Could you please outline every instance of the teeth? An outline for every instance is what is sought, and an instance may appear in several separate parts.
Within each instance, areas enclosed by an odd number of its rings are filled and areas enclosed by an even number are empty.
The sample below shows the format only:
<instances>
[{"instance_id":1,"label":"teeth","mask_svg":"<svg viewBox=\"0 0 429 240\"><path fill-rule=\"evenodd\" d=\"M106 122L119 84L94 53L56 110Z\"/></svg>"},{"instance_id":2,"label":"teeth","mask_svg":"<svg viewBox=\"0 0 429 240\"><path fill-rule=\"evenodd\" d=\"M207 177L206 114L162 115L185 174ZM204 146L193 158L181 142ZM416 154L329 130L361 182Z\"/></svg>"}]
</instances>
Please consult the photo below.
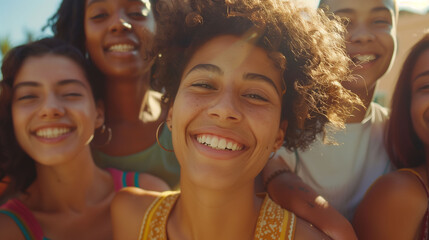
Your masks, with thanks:
<instances>
[{"instance_id":1,"label":"teeth","mask_svg":"<svg viewBox=\"0 0 429 240\"><path fill-rule=\"evenodd\" d=\"M134 50L136 48L132 45L128 44L117 44L112 46L107 50L114 52L126 52Z\"/></svg>"},{"instance_id":2,"label":"teeth","mask_svg":"<svg viewBox=\"0 0 429 240\"><path fill-rule=\"evenodd\" d=\"M71 129L67 128L43 128L45 129L41 129L37 131L36 130L36 135L40 137L47 138L55 138L63 135L71 131Z\"/></svg>"},{"instance_id":3,"label":"teeth","mask_svg":"<svg viewBox=\"0 0 429 240\"><path fill-rule=\"evenodd\" d=\"M198 136L197 137L197 141L200 143L215 149L224 150L238 151L242 149L243 147L242 145L231 141L226 139L211 135L200 135Z\"/></svg>"},{"instance_id":4,"label":"teeth","mask_svg":"<svg viewBox=\"0 0 429 240\"><path fill-rule=\"evenodd\" d=\"M376 56L374 55L356 55L354 58L355 62L359 64L360 64L372 61L376 59Z\"/></svg>"}]
</instances>

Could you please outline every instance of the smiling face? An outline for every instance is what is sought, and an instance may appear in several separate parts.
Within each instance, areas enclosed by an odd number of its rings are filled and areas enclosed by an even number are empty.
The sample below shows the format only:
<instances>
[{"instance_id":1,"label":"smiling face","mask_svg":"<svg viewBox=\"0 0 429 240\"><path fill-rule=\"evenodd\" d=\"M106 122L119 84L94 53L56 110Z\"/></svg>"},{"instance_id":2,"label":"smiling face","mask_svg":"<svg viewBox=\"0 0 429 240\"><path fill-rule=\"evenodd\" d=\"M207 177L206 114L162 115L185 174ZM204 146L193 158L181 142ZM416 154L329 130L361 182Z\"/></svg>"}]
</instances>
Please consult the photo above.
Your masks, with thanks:
<instances>
[{"instance_id":1,"label":"smiling face","mask_svg":"<svg viewBox=\"0 0 429 240\"><path fill-rule=\"evenodd\" d=\"M12 116L14 129L17 140L23 150L37 162L46 165L53 165L77 157L85 151L90 155L89 143L92 138L95 128L100 127L104 119L101 109L96 107L90 86L83 71L78 64L66 57L55 55L45 55L40 57L30 57L25 60L14 81L13 85Z\"/></svg>"},{"instance_id":2,"label":"smiling face","mask_svg":"<svg viewBox=\"0 0 429 240\"><path fill-rule=\"evenodd\" d=\"M329 6L329 10L339 16L348 18L349 22L347 26L346 47L347 52L354 62L359 65L354 71L354 73L363 77L363 79L359 78L356 82L346 83L349 89L366 89L370 90L374 89L377 80L386 73L391 63L396 47L396 20L397 16L395 4L393 0L364 0L360 1L350 0L327 0L325 1Z\"/></svg>"},{"instance_id":3,"label":"smiling face","mask_svg":"<svg viewBox=\"0 0 429 240\"><path fill-rule=\"evenodd\" d=\"M246 42L237 37L228 35L213 38L198 49L185 67L174 103L169 112L167 122L171 127L175 153L181 165L182 180L188 181L213 188L222 188L233 185L252 182L256 176L263 168L271 152L275 151L283 143L284 131L280 127L282 88L282 81L281 72L268 57L264 50Z\"/></svg>"},{"instance_id":4,"label":"smiling face","mask_svg":"<svg viewBox=\"0 0 429 240\"><path fill-rule=\"evenodd\" d=\"M86 0L84 23L87 50L91 58L99 69L107 76L122 77L129 77L138 76L145 73L150 69L152 59L149 53L152 49L155 30L156 25L150 2L149 0L103 0L99 1L91 0Z\"/></svg>"},{"instance_id":5,"label":"smiling face","mask_svg":"<svg viewBox=\"0 0 429 240\"><path fill-rule=\"evenodd\" d=\"M413 70L411 79L412 83L411 88L411 108L410 112L413 125L415 132L426 147L426 153L429 153L429 63L429 51L427 48L420 56L417 60Z\"/></svg>"}]
</instances>

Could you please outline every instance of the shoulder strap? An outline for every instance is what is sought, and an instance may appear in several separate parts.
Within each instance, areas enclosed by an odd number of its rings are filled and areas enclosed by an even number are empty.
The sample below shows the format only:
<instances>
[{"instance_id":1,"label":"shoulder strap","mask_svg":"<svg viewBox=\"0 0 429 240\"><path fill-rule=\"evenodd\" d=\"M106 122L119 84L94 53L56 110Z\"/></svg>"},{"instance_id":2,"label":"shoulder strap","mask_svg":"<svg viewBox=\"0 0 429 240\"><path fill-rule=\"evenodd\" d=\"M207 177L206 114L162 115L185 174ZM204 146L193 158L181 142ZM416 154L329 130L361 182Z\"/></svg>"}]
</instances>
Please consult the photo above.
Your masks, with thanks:
<instances>
[{"instance_id":1,"label":"shoulder strap","mask_svg":"<svg viewBox=\"0 0 429 240\"><path fill-rule=\"evenodd\" d=\"M139 173L135 172L124 172L117 169L111 168L107 168L106 170L111 174L114 182L114 187L116 192L125 187L130 186L139 187Z\"/></svg>"},{"instance_id":2,"label":"shoulder strap","mask_svg":"<svg viewBox=\"0 0 429 240\"><path fill-rule=\"evenodd\" d=\"M268 196L266 196L262 205L260 211L257 222L255 232L255 239L265 239L269 240L286 239L290 240L295 238L296 218L294 214L282 208L271 200Z\"/></svg>"},{"instance_id":3,"label":"shoulder strap","mask_svg":"<svg viewBox=\"0 0 429 240\"><path fill-rule=\"evenodd\" d=\"M1 213L6 215L13 219L20 229L24 236L26 240L41 240L45 239L43 236L43 232L39 224L31 212L22 202L17 199L10 200L1 207L0 212Z\"/></svg>"},{"instance_id":4,"label":"shoulder strap","mask_svg":"<svg viewBox=\"0 0 429 240\"><path fill-rule=\"evenodd\" d=\"M167 240L166 229L166 225L169 214L181 192L175 191L166 191L161 194L151 205L146 212L142 222L138 240L155 239Z\"/></svg>"}]
</instances>

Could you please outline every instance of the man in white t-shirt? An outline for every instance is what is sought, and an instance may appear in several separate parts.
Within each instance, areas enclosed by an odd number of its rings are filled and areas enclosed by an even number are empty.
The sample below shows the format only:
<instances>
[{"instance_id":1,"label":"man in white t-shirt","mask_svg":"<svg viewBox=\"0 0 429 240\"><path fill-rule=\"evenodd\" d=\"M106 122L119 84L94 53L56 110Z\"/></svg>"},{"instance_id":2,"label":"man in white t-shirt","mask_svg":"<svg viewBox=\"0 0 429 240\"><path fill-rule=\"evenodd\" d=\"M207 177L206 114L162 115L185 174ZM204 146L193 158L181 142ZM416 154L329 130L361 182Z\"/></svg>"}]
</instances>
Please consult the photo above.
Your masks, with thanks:
<instances>
[{"instance_id":1,"label":"man in white t-shirt","mask_svg":"<svg viewBox=\"0 0 429 240\"><path fill-rule=\"evenodd\" d=\"M394 58L396 50L396 25L398 14L396 0L321 0L320 5L329 12L347 19L346 51L356 64L353 73L357 76L355 81L343 82L344 86L359 96L364 106L356 109L348 120L344 129L329 135L339 145L328 145L324 144L321 136L306 150L287 151L283 149L267 165L263 173L264 183L272 198L282 206L293 211L335 239L351 239L356 238L350 224L345 218L351 219L356 207L373 181L384 173L391 171L391 166L383 144L384 126L388 116L387 110L381 106L372 102L378 80L388 71Z\"/></svg>"}]
</instances>

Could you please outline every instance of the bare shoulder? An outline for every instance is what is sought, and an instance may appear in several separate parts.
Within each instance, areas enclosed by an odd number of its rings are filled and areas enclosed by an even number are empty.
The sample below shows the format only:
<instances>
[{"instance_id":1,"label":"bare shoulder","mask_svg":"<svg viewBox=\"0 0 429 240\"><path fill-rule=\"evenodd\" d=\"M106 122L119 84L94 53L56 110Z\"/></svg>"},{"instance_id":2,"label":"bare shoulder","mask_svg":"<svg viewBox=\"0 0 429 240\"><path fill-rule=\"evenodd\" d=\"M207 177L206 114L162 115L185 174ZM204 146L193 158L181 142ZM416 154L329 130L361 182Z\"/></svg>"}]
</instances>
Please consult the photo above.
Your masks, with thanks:
<instances>
[{"instance_id":1,"label":"bare shoulder","mask_svg":"<svg viewBox=\"0 0 429 240\"><path fill-rule=\"evenodd\" d=\"M127 187L122 189L117 193L112 202L112 208L124 211L137 212L145 212L150 205L160 194L159 192L151 191L135 187Z\"/></svg>"},{"instance_id":2,"label":"bare shoulder","mask_svg":"<svg viewBox=\"0 0 429 240\"><path fill-rule=\"evenodd\" d=\"M132 187L128 187L122 189L117 193L112 202L111 207L111 213L114 239L137 239L142 221L143 218L147 210L155 199L159 196L160 192L148 191L140 188Z\"/></svg>"},{"instance_id":3,"label":"bare shoulder","mask_svg":"<svg viewBox=\"0 0 429 240\"><path fill-rule=\"evenodd\" d=\"M427 195L425 190L422 184L415 175L409 172L403 171L396 171L385 175L377 179L368 190L363 200L362 204L366 204L372 202L376 204L380 205L380 207L385 206L391 206L392 204L396 205L396 204L409 207L413 206L418 207L419 205L424 207L425 210L427 206Z\"/></svg>"},{"instance_id":4,"label":"bare shoulder","mask_svg":"<svg viewBox=\"0 0 429 240\"><path fill-rule=\"evenodd\" d=\"M295 239L306 240L306 239L311 240L317 239L319 240L332 239L314 226L308 222L298 217L297 218L295 233Z\"/></svg>"},{"instance_id":5,"label":"bare shoulder","mask_svg":"<svg viewBox=\"0 0 429 240\"><path fill-rule=\"evenodd\" d=\"M353 225L359 238L372 239L410 239L414 237L419 228L421 220L427 209L427 196L424 188L416 176L409 172L401 171L396 171L378 178L368 190L364 198L359 205L356 211L353 221ZM407 219L406 223L402 219Z\"/></svg>"},{"instance_id":6,"label":"bare shoulder","mask_svg":"<svg viewBox=\"0 0 429 240\"><path fill-rule=\"evenodd\" d=\"M25 238L15 221L10 217L6 214L0 213L0 233L1 239L8 240L25 240Z\"/></svg>"},{"instance_id":7,"label":"bare shoulder","mask_svg":"<svg viewBox=\"0 0 429 240\"><path fill-rule=\"evenodd\" d=\"M150 174L145 173L141 173L140 175L139 173L139 186L144 189L154 191L166 191L170 190L170 188L167 183L160 178L157 177Z\"/></svg>"}]
</instances>

